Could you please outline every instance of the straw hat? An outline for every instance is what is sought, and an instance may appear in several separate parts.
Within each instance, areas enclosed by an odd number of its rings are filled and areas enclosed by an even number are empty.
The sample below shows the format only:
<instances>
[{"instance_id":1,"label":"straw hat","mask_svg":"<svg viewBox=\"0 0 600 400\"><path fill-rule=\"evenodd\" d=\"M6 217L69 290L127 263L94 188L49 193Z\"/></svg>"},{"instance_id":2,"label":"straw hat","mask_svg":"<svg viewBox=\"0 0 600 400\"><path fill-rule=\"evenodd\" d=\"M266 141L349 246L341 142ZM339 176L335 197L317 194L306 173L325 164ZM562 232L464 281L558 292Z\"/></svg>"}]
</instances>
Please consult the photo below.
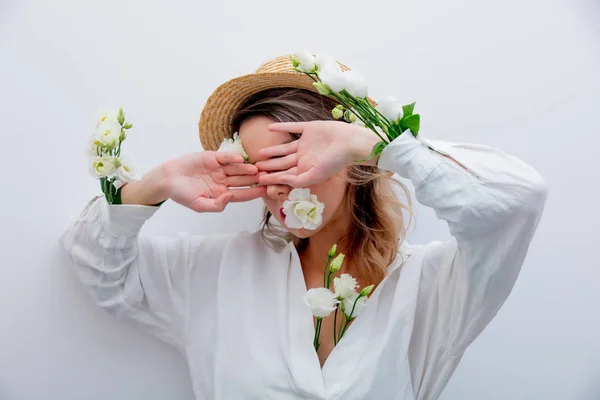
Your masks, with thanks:
<instances>
[{"instance_id":1,"label":"straw hat","mask_svg":"<svg viewBox=\"0 0 600 400\"><path fill-rule=\"evenodd\" d=\"M313 80L303 73L295 71L289 56L280 56L261 65L254 73L237 77L222 84L210 96L201 114L199 124L199 134L202 145L205 150L217 150L224 138L232 137L231 126L231 119L236 110L240 107L247 98L256 93L267 89L280 88L292 88L305 89L317 92L312 84ZM349 70L348 66L338 63L343 71Z\"/></svg>"}]
</instances>

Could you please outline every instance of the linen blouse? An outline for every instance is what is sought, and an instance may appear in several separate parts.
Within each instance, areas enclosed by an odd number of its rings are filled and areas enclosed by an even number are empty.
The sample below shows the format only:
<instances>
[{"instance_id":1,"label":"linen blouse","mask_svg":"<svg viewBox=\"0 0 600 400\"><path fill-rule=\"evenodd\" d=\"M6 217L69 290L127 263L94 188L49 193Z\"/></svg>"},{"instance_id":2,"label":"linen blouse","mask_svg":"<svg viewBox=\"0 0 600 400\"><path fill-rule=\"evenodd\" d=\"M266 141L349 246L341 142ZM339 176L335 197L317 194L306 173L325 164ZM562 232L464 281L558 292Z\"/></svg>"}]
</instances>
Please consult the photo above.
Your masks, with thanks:
<instances>
[{"instance_id":1,"label":"linen blouse","mask_svg":"<svg viewBox=\"0 0 600 400\"><path fill-rule=\"evenodd\" d=\"M295 245L282 239L272 248L266 245L259 232L222 235L198 235L183 233L170 237L140 235L141 227L160 207L137 205L109 205L103 195L92 199L59 239L69 256L77 276L97 304L118 319L128 319L180 351L188 363L196 399L257 399L294 400L305 399L384 400L437 399L455 370L466 349L494 317L512 289L541 216L547 194L545 182L533 168L517 158L486 146L418 139L404 133L385 148L377 165L413 181L417 202L434 209L437 216L448 223L452 239L420 245L400 243L398 255L388 268L385 278L371 295L366 308L355 320L322 367L313 346L314 318L302 299L307 290Z\"/></svg>"}]
</instances>

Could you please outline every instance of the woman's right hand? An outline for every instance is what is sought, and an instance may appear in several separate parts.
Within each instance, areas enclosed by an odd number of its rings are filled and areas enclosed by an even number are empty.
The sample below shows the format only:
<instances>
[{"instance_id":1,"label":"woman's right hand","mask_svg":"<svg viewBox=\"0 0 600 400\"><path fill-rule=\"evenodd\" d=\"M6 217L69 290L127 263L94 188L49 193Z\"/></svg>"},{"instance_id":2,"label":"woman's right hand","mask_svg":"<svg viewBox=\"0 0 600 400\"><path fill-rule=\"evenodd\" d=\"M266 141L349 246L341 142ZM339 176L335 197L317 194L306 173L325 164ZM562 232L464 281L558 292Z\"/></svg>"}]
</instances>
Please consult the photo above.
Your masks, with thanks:
<instances>
[{"instance_id":1,"label":"woman's right hand","mask_svg":"<svg viewBox=\"0 0 600 400\"><path fill-rule=\"evenodd\" d=\"M266 194L266 186L250 187L258 183L258 168L251 164L245 164L243 157L236 153L224 152L204 151L202 152L190 153L169 161L162 165L162 173L166 188L166 193L169 198L176 202L197 212L222 212L229 202L243 202L262 197Z\"/></svg>"},{"instance_id":2,"label":"woman's right hand","mask_svg":"<svg viewBox=\"0 0 600 400\"><path fill-rule=\"evenodd\" d=\"M155 205L169 198L178 203L198 212L222 212L229 202L242 202L256 199L266 194L266 186L249 187L258 183L258 170L256 166L249 164L245 164L243 159L239 154L231 153L206 151L195 153L187 154L162 164L143 175L141 179L126 184L121 188L121 204Z\"/></svg>"}]
</instances>

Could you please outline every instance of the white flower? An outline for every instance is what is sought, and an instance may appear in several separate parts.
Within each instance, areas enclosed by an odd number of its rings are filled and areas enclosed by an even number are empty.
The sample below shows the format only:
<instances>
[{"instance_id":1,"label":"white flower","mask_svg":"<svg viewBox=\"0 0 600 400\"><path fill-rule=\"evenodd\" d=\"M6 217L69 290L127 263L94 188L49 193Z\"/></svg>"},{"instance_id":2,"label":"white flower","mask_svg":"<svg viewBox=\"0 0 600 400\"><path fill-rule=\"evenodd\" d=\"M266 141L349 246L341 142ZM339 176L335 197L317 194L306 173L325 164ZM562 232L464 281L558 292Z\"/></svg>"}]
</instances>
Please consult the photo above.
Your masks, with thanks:
<instances>
[{"instance_id":1,"label":"white flower","mask_svg":"<svg viewBox=\"0 0 600 400\"><path fill-rule=\"evenodd\" d=\"M304 297L305 304L309 306L313 315L318 318L323 318L328 316L336 309L336 305L338 302L333 293L327 288L322 287L320 288L313 288L307 291Z\"/></svg>"},{"instance_id":2,"label":"white flower","mask_svg":"<svg viewBox=\"0 0 600 400\"><path fill-rule=\"evenodd\" d=\"M114 174L117 170L119 161L113 156L106 154L107 155L97 156L92 158L90 168L90 173L93 177L97 178L108 177Z\"/></svg>"},{"instance_id":3,"label":"white flower","mask_svg":"<svg viewBox=\"0 0 600 400\"><path fill-rule=\"evenodd\" d=\"M344 299L352 297L357 294L355 290L358 286L356 279L349 274L345 273L338 277L334 278L333 284L334 282L335 295L338 299L340 297Z\"/></svg>"},{"instance_id":4,"label":"white flower","mask_svg":"<svg viewBox=\"0 0 600 400\"><path fill-rule=\"evenodd\" d=\"M326 84L333 92L339 92L343 91L346 87L346 81L343 73L334 70L328 69L319 72L318 76L322 82Z\"/></svg>"},{"instance_id":5,"label":"white flower","mask_svg":"<svg viewBox=\"0 0 600 400\"><path fill-rule=\"evenodd\" d=\"M290 192L288 199L283 204L285 219L285 223L288 228L295 229L303 228L313 230L318 228L322 222L322 214L324 210L324 203L318 202L316 195L311 195L309 189L302 189L296 188Z\"/></svg>"},{"instance_id":6,"label":"white flower","mask_svg":"<svg viewBox=\"0 0 600 400\"><path fill-rule=\"evenodd\" d=\"M116 111L108 110L101 110L96 113L95 121L95 125L96 129L100 127L103 124L109 122L118 124L117 113Z\"/></svg>"},{"instance_id":7,"label":"white flower","mask_svg":"<svg viewBox=\"0 0 600 400\"><path fill-rule=\"evenodd\" d=\"M121 125L115 122L111 121L107 121L99 125L97 135L98 140L105 146L113 146L119 142L120 138L122 129Z\"/></svg>"},{"instance_id":8,"label":"white flower","mask_svg":"<svg viewBox=\"0 0 600 400\"><path fill-rule=\"evenodd\" d=\"M233 134L233 138L225 138L217 151L220 152L233 152L238 154L242 156L247 162L248 156L243 146L238 132Z\"/></svg>"},{"instance_id":9,"label":"white flower","mask_svg":"<svg viewBox=\"0 0 600 400\"><path fill-rule=\"evenodd\" d=\"M382 115L392 122L400 120L403 116L403 111L402 104L395 98L390 96L385 98L379 102L376 108Z\"/></svg>"},{"instance_id":10,"label":"white flower","mask_svg":"<svg viewBox=\"0 0 600 400\"><path fill-rule=\"evenodd\" d=\"M355 71L349 70L351 71L346 71L342 74L345 81L346 90L352 95L356 97L366 97L368 93L368 86L365 79L362 75Z\"/></svg>"},{"instance_id":11,"label":"white flower","mask_svg":"<svg viewBox=\"0 0 600 400\"><path fill-rule=\"evenodd\" d=\"M340 69L338 64L337 63L334 58L328 55L317 55L315 59L315 63L319 71L320 71L327 68L337 69L335 68Z\"/></svg>"},{"instance_id":12,"label":"white flower","mask_svg":"<svg viewBox=\"0 0 600 400\"><path fill-rule=\"evenodd\" d=\"M356 292L352 297L346 298L342 301L344 313L350 318L355 318L366 308L367 304L368 297L364 296L359 298L355 306L354 304L358 296L360 296ZM354 311L353 309L354 306Z\"/></svg>"},{"instance_id":13,"label":"white flower","mask_svg":"<svg viewBox=\"0 0 600 400\"><path fill-rule=\"evenodd\" d=\"M307 51L305 51L297 54L297 58L300 63L299 67L298 65L298 70L305 72L310 73L314 72L315 68L316 68L315 59L311 53Z\"/></svg>"},{"instance_id":14,"label":"white flower","mask_svg":"<svg viewBox=\"0 0 600 400\"><path fill-rule=\"evenodd\" d=\"M98 148L101 144L101 143L97 136L96 137L95 135L90 138L88 143L87 152L88 156L93 157L99 156L100 155L98 152Z\"/></svg>"},{"instance_id":15,"label":"white flower","mask_svg":"<svg viewBox=\"0 0 600 400\"><path fill-rule=\"evenodd\" d=\"M317 74L320 80L328 86L333 92L340 92L346 88L346 81L344 73L342 73L340 66L334 59L328 56L317 56L315 63L317 64L318 70Z\"/></svg>"},{"instance_id":16,"label":"white flower","mask_svg":"<svg viewBox=\"0 0 600 400\"><path fill-rule=\"evenodd\" d=\"M131 162L128 158L120 158L119 161L120 166L118 168L116 172L117 178L124 183L129 182L141 179L137 169Z\"/></svg>"}]
</instances>

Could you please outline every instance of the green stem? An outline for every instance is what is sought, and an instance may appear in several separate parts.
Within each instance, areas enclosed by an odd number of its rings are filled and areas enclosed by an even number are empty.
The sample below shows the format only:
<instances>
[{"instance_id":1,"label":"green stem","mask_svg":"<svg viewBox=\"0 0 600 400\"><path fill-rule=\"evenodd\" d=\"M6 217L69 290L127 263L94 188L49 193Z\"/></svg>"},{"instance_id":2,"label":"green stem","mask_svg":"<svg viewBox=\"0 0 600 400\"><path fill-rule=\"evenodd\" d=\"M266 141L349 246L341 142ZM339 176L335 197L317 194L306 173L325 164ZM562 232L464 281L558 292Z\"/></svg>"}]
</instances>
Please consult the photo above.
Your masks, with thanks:
<instances>
[{"instance_id":1,"label":"green stem","mask_svg":"<svg viewBox=\"0 0 600 400\"><path fill-rule=\"evenodd\" d=\"M328 277L328 268L331 261L333 257L332 257L328 255L328 257L327 261L325 265L324 272L324 287L330 287L327 285Z\"/></svg>"},{"instance_id":2,"label":"green stem","mask_svg":"<svg viewBox=\"0 0 600 400\"><path fill-rule=\"evenodd\" d=\"M348 326L349 321L348 317L344 314L345 320L343 325L341 329L340 330L339 337L338 335L337 341L339 342L341 339L342 338L347 326Z\"/></svg>"},{"instance_id":3,"label":"green stem","mask_svg":"<svg viewBox=\"0 0 600 400\"><path fill-rule=\"evenodd\" d=\"M356 100L348 93L346 96L343 92L347 92L345 89L342 93L331 92L331 96L343 105L346 109L350 110L353 109L362 111L378 122L379 124L384 126L384 130L386 134L386 139L380 134L372 123L368 119L363 117L359 112L355 113L356 117L362 121L364 125L375 133L384 143L389 144L392 139L389 136L387 132L390 129L386 119L383 117L383 122L373 114L373 109L377 114L382 115L365 99L368 104L366 107L357 100ZM313 74L318 78L313 77L311 73L304 73L308 76L315 82L320 82L317 74ZM351 100L353 104L349 105L346 98Z\"/></svg>"},{"instance_id":4,"label":"green stem","mask_svg":"<svg viewBox=\"0 0 600 400\"><path fill-rule=\"evenodd\" d=\"M320 347L319 340L320 331L322 320L321 318L317 318L317 320L315 330L315 335L313 343L314 346L316 351L318 351L319 345Z\"/></svg>"},{"instance_id":5,"label":"green stem","mask_svg":"<svg viewBox=\"0 0 600 400\"><path fill-rule=\"evenodd\" d=\"M334 317L334 345L337 345L338 340L337 339L337 319L339 308L339 302L336 306L336 309Z\"/></svg>"}]
</instances>

